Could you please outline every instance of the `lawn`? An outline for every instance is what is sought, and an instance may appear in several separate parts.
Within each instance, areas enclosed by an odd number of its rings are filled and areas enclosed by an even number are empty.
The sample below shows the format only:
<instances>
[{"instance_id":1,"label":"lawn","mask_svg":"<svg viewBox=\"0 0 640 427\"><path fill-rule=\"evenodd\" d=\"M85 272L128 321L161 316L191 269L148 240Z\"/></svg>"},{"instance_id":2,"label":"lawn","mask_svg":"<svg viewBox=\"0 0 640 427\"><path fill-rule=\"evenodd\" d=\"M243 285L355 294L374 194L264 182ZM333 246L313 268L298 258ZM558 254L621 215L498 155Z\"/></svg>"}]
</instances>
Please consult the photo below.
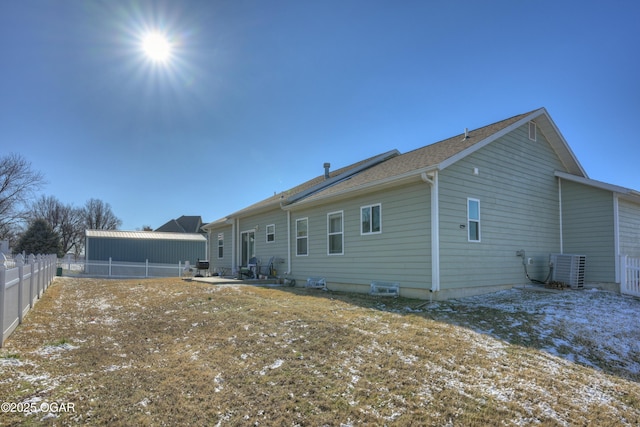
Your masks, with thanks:
<instances>
[{"instance_id":1,"label":"lawn","mask_svg":"<svg viewBox=\"0 0 640 427\"><path fill-rule=\"evenodd\" d=\"M0 350L0 393L4 408L22 411L0 413L2 425L191 425L249 426L465 425L638 425L640 421L640 301L605 292L565 291L555 293L513 290L480 297L428 304L423 301L290 288L266 288L247 286L218 286L176 279L112 280L59 278Z\"/></svg>"}]
</instances>

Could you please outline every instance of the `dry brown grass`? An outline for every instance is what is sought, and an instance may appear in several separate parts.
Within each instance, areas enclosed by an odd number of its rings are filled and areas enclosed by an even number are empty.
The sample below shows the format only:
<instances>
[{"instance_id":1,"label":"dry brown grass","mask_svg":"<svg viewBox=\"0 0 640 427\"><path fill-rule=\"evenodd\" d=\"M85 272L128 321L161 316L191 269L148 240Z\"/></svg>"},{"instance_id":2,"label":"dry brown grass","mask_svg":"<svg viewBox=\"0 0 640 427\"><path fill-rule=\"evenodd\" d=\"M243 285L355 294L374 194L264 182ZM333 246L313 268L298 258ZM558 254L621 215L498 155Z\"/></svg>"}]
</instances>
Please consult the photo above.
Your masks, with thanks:
<instances>
[{"instance_id":1,"label":"dry brown grass","mask_svg":"<svg viewBox=\"0 0 640 427\"><path fill-rule=\"evenodd\" d=\"M75 412L58 412L57 417L41 412L0 414L2 424L64 425L73 424L110 425L287 425L466 425L637 425L640 421L640 385L633 381L575 364L530 347L511 344L438 319L437 312L403 310L420 302L403 299L382 300L367 296L286 288L217 286L174 279L124 281L66 278L58 279L0 351L0 397L5 402L73 402Z\"/></svg>"}]
</instances>

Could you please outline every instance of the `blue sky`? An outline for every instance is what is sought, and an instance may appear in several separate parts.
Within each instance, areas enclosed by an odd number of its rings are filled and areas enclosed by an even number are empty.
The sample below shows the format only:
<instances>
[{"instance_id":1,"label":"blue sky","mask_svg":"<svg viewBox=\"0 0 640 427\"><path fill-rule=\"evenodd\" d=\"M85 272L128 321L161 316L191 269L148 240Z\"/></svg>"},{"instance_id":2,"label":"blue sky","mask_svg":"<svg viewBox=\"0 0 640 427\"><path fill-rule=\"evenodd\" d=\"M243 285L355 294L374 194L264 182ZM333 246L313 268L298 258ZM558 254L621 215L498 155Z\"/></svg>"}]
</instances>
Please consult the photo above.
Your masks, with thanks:
<instances>
[{"instance_id":1,"label":"blue sky","mask_svg":"<svg viewBox=\"0 0 640 427\"><path fill-rule=\"evenodd\" d=\"M591 178L640 190L638 125L640 120L640 3L634 0L599 2L569 1L357 1L353 0L283 1L75 1L22 0L0 1L0 154L19 152L49 181L41 192L77 206L94 197L109 203L125 229L155 228L180 215L201 215L206 223L323 173L324 161L337 168L395 148L403 152L540 107L546 108ZM166 33L172 45L172 58L165 64L151 63L140 49L142 34L153 29Z\"/></svg>"}]
</instances>

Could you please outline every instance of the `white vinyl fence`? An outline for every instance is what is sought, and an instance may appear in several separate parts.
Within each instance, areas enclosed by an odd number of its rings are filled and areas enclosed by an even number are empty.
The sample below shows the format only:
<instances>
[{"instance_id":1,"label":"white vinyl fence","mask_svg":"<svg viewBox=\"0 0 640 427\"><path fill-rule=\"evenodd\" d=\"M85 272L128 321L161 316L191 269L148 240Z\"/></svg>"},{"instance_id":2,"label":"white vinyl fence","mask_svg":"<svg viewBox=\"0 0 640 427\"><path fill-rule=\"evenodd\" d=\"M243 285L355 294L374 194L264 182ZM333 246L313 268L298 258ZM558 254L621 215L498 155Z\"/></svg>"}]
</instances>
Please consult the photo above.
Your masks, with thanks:
<instances>
[{"instance_id":1,"label":"white vinyl fence","mask_svg":"<svg viewBox=\"0 0 640 427\"><path fill-rule=\"evenodd\" d=\"M63 270L63 275L77 275L82 274L93 277L130 278L173 277L182 277L185 273L190 274L192 270L190 263L180 261L175 264L169 264L151 263L147 260L141 263L131 262L113 261L110 257L108 261L96 261L74 260L69 256L60 260L58 264Z\"/></svg>"},{"instance_id":2,"label":"white vinyl fence","mask_svg":"<svg viewBox=\"0 0 640 427\"><path fill-rule=\"evenodd\" d=\"M630 295L640 297L640 258L634 258L623 255L620 262L621 270L621 279L620 290L622 294Z\"/></svg>"},{"instance_id":3,"label":"white vinyl fence","mask_svg":"<svg viewBox=\"0 0 640 427\"><path fill-rule=\"evenodd\" d=\"M0 330L2 334L0 338L0 347L22 321L24 317L51 284L56 273L57 255L30 255L26 258L21 254L10 261L0 253Z\"/></svg>"}]
</instances>

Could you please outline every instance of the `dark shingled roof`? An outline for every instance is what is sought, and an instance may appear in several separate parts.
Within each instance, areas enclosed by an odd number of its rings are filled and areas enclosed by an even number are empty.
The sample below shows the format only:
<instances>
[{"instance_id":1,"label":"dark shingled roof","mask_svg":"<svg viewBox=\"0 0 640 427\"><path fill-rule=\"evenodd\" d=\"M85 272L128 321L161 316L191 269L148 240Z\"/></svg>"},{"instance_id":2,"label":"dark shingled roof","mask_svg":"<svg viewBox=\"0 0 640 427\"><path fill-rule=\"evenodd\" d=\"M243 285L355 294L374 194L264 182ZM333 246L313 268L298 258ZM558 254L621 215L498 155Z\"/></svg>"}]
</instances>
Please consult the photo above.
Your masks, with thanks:
<instances>
[{"instance_id":1,"label":"dark shingled roof","mask_svg":"<svg viewBox=\"0 0 640 427\"><path fill-rule=\"evenodd\" d=\"M155 230L157 232L165 232L188 233L200 233L201 231L202 221L201 216L184 216L184 215L177 219L173 219L164 224L160 227Z\"/></svg>"},{"instance_id":2,"label":"dark shingled roof","mask_svg":"<svg viewBox=\"0 0 640 427\"><path fill-rule=\"evenodd\" d=\"M288 190L251 205L211 224L218 224L232 218L280 206L314 203L324 199L402 180L406 178L411 178L422 172L443 168L498 138L518 126L523 125L529 120L534 121L540 130L544 134L569 173L586 177L586 174L569 147L544 108L540 108L468 132L401 154L395 150L372 157L331 172L330 179L326 180L323 174Z\"/></svg>"},{"instance_id":3,"label":"dark shingled roof","mask_svg":"<svg viewBox=\"0 0 640 427\"><path fill-rule=\"evenodd\" d=\"M401 154L362 172L349 179L327 188L305 199L307 201L328 196L360 187L370 183L405 175L412 172L438 165L453 156L458 154L513 124L527 116L532 112L523 114L468 132L468 139L462 134Z\"/></svg>"},{"instance_id":4,"label":"dark shingled roof","mask_svg":"<svg viewBox=\"0 0 640 427\"><path fill-rule=\"evenodd\" d=\"M320 186L327 180L323 174L290 189L274 195L231 214L227 217L236 217L246 213L260 210L265 208L269 208L286 203L288 199L311 189L316 186ZM352 171L369 163L382 156L390 157L397 155L397 151L377 155L329 172L329 180L334 179L339 179L341 175L347 175Z\"/></svg>"}]
</instances>

